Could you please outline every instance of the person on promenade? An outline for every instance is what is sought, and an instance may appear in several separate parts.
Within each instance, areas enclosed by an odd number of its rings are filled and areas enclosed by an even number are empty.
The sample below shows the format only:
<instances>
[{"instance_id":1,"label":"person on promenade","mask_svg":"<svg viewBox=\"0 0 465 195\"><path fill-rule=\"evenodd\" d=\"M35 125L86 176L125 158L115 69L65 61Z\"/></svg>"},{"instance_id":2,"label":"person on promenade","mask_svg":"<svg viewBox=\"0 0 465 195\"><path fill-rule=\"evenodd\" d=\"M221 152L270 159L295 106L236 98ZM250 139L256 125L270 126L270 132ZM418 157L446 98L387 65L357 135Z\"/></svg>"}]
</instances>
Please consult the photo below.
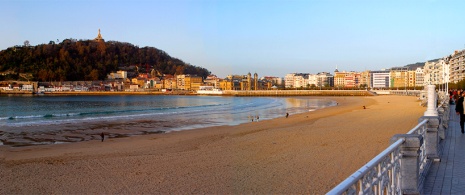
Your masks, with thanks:
<instances>
[{"instance_id":1,"label":"person on promenade","mask_svg":"<svg viewBox=\"0 0 465 195\"><path fill-rule=\"evenodd\" d=\"M458 116L459 114L460 118L460 121L461 133L464 134L464 125L465 121L464 104L464 98L465 93L460 93L460 97L457 99L456 104L455 110Z\"/></svg>"},{"instance_id":2,"label":"person on promenade","mask_svg":"<svg viewBox=\"0 0 465 195\"><path fill-rule=\"evenodd\" d=\"M457 90L455 94L454 92L454 97L453 98L455 103L457 103L458 100L461 95L460 90Z\"/></svg>"}]
</instances>

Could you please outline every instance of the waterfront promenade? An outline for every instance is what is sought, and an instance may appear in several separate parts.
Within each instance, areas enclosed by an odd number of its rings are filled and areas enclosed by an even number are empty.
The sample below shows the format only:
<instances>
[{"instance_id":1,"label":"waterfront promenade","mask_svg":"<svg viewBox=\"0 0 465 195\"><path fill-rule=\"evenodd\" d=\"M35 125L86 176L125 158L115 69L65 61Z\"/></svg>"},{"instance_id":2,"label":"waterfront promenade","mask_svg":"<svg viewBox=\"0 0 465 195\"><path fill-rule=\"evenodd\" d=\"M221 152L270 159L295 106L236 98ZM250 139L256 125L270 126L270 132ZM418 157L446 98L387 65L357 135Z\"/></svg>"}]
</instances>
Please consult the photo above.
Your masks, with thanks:
<instances>
[{"instance_id":1,"label":"waterfront promenade","mask_svg":"<svg viewBox=\"0 0 465 195\"><path fill-rule=\"evenodd\" d=\"M428 195L445 194L465 194L465 134L460 133L459 116L455 112L455 105L450 105L450 117L448 129L446 131L446 138L443 140L441 145L442 149L441 162L433 162L429 170L425 180L423 192L422 194Z\"/></svg>"}]
</instances>

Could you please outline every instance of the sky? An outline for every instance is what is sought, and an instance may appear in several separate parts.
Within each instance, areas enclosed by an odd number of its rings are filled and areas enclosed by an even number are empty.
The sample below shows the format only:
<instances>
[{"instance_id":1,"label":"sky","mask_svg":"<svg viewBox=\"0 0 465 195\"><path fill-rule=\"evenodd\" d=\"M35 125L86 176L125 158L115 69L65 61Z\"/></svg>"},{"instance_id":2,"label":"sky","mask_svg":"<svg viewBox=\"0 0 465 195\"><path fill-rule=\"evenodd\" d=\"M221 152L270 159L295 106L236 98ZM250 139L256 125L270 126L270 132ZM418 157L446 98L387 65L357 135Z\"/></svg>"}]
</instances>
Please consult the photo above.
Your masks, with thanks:
<instances>
[{"instance_id":1,"label":"sky","mask_svg":"<svg viewBox=\"0 0 465 195\"><path fill-rule=\"evenodd\" d=\"M459 0L294 0L130 0L0 0L0 50L17 45L23 45L27 39L32 46L69 38L78 39L92 39L96 37L100 28L103 39L131 43L140 47L155 47L187 63L205 68L222 78L232 74L244 75L248 73L257 73L259 77L266 76L284 77L287 73L306 73L333 72L337 67L339 71L353 71L378 70L441 58L465 48L465 1Z\"/></svg>"}]
</instances>

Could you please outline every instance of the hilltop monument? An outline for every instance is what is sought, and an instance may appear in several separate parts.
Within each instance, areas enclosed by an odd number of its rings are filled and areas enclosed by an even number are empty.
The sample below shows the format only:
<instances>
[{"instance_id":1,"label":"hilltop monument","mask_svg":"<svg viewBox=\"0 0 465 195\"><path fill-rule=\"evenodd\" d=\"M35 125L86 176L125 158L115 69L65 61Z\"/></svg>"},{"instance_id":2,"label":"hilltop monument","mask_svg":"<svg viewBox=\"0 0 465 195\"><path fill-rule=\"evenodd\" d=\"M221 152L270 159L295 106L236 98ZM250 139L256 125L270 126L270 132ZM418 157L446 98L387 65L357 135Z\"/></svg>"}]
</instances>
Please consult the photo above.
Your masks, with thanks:
<instances>
[{"instance_id":1,"label":"hilltop monument","mask_svg":"<svg viewBox=\"0 0 465 195\"><path fill-rule=\"evenodd\" d=\"M104 42L104 40L100 32L100 28L98 31L98 35L97 36L94 40L100 42Z\"/></svg>"}]
</instances>

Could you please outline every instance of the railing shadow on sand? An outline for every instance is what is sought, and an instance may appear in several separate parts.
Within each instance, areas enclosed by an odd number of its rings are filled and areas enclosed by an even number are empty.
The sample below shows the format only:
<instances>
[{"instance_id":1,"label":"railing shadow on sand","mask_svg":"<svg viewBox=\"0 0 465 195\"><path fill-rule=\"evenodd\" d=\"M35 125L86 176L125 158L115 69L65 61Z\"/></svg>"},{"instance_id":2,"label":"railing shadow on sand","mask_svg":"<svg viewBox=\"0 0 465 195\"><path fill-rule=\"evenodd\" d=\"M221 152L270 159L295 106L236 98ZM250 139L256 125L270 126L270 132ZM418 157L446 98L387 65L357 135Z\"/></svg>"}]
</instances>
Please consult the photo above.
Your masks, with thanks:
<instances>
[{"instance_id":1,"label":"railing shadow on sand","mask_svg":"<svg viewBox=\"0 0 465 195\"><path fill-rule=\"evenodd\" d=\"M440 146L441 141L445 139L445 131L448 127L449 115L449 99L445 92L436 93L435 85L429 85L427 89L427 109L424 114L419 120L419 124L406 134L398 134L393 136L390 141L391 145L362 167L327 193L327 195L350 194L348 195L363 194L421 194L426 175L430 166L433 161L440 161L440 157L441 153Z\"/></svg>"}]
</instances>

